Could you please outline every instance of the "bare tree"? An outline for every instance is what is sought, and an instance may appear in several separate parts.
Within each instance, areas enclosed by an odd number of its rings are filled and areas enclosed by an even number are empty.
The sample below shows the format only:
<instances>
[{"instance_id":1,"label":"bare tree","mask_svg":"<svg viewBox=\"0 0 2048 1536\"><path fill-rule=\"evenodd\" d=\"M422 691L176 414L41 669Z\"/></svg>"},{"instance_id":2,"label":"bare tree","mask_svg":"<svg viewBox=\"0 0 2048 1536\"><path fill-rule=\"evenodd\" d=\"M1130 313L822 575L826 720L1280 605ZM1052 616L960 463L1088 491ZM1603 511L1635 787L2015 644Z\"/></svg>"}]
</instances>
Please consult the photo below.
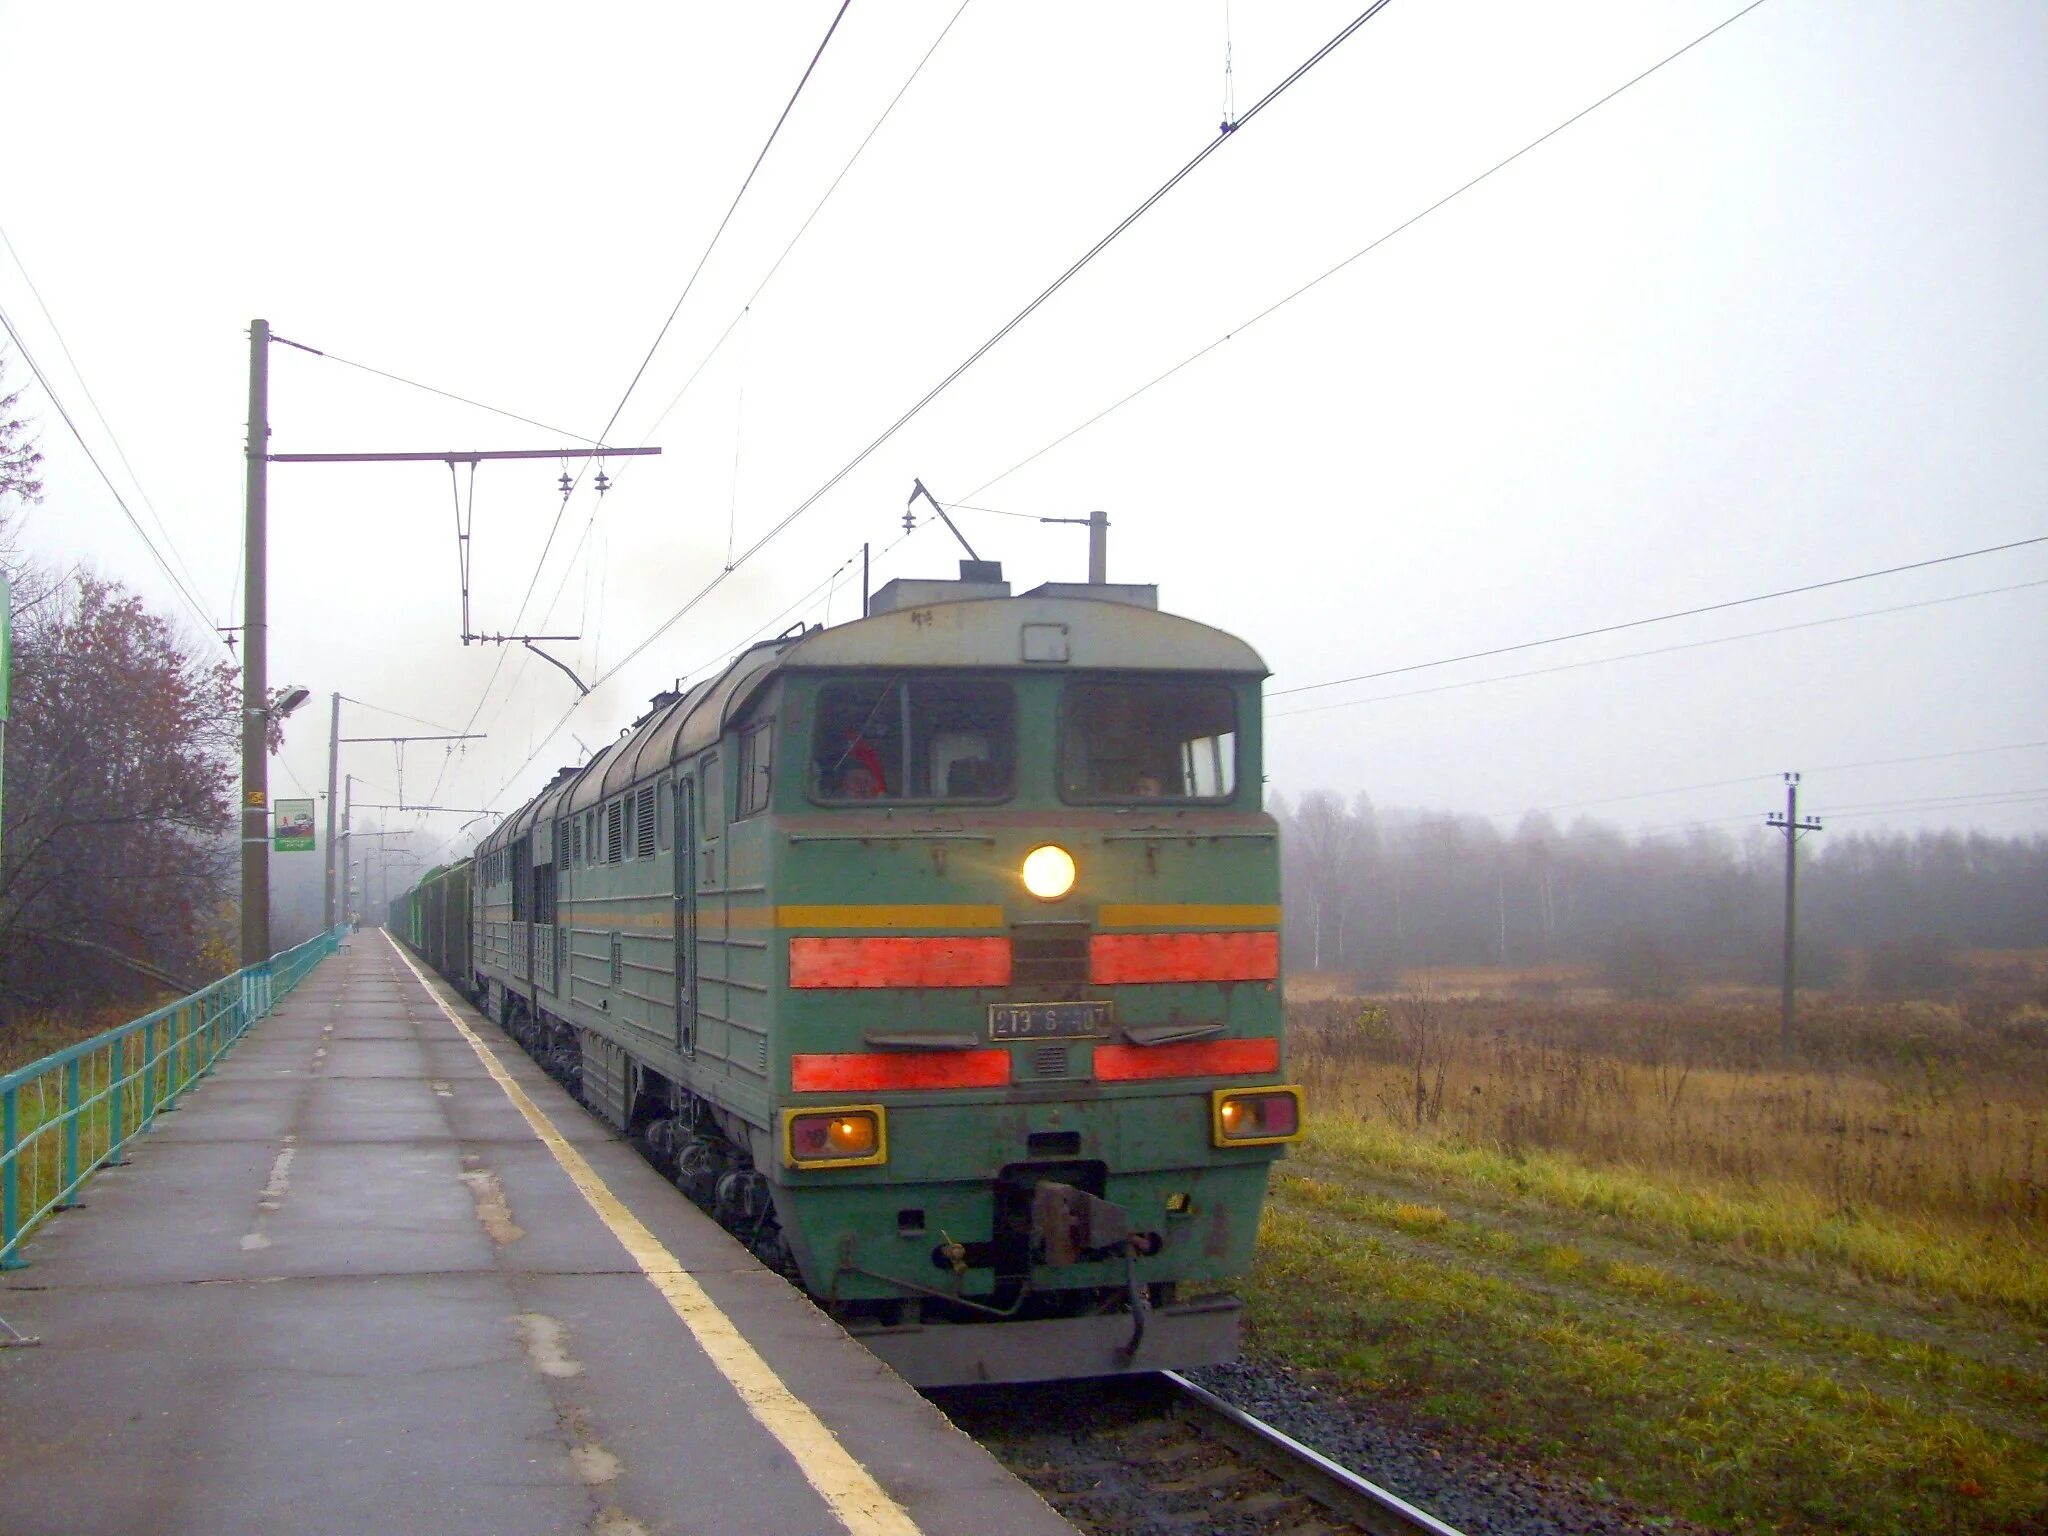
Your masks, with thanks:
<instances>
[{"instance_id":1,"label":"bare tree","mask_svg":"<svg viewBox=\"0 0 2048 1536\"><path fill-rule=\"evenodd\" d=\"M15 414L20 398L20 390L0 395L0 510L11 500L29 503L41 500L42 483L37 474L43 458L28 422ZM0 368L0 389L4 389L4 368Z\"/></svg>"},{"instance_id":2,"label":"bare tree","mask_svg":"<svg viewBox=\"0 0 2048 1536\"><path fill-rule=\"evenodd\" d=\"M16 632L13 708L6 739L5 847L0 847L0 994L12 1004L66 1010L197 985L212 970L201 955L225 894L240 708L236 670L196 655L131 592L94 576L78 574L21 612Z\"/></svg>"}]
</instances>

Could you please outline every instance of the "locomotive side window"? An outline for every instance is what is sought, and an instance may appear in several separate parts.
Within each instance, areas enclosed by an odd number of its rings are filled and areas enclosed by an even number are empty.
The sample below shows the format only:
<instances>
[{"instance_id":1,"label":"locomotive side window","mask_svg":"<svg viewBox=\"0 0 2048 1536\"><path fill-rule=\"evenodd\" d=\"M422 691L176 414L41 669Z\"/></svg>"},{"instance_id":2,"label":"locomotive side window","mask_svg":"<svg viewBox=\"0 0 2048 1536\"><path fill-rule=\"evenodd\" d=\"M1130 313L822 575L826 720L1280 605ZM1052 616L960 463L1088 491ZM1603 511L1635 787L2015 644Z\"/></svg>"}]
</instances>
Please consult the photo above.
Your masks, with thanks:
<instances>
[{"instance_id":1,"label":"locomotive side window","mask_svg":"<svg viewBox=\"0 0 2048 1536\"><path fill-rule=\"evenodd\" d=\"M1132 802L1148 800L1226 801L1236 794L1237 746L1235 698L1224 685L1151 681L1074 681L1064 689L1059 761L1062 798L1072 802Z\"/></svg>"},{"instance_id":2,"label":"locomotive side window","mask_svg":"<svg viewBox=\"0 0 2048 1536\"><path fill-rule=\"evenodd\" d=\"M737 803L736 816L749 816L767 808L770 798L773 745L773 722L763 722L745 732L739 743Z\"/></svg>"},{"instance_id":3,"label":"locomotive side window","mask_svg":"<svg viewBox=\"0 0 2048 1536\"><path fill-rule=\"evenodd\" d=\"M811 791L818 799L850 803L869 800L991 801L1006 798L1013 790L1015 759L1014 694L1006 682L962 677L920 677L834 681L821 688L809 770Z\"/></svg>"}]
</instances>

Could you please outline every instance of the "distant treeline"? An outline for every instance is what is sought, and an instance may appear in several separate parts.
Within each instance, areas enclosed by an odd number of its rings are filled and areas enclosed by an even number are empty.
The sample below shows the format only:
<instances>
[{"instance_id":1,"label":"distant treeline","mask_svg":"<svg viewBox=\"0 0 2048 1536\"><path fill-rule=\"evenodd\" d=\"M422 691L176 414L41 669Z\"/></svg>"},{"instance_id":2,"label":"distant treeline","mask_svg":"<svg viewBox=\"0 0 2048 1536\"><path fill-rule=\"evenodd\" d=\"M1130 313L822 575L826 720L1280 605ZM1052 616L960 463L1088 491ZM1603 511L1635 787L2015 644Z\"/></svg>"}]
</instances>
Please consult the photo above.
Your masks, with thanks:
<instances>
[{"instance_id":1,"label":"distant treeline","mask_svg":"<svg viewBox=\"0 0 2048 1536\"><path fill-rule=\"evenodd\" d=\"M1282 824L1286 959L1291 967L1343 971L1388 981L1400 969L1426 965L1574 966L1650 991L1684 978L1766 981L1777 977L1782 951L1784 860L1783 836L1760 825L1739 835L1703 827L1675 836L1635 837L1582 819L1564 828L1534 814L1508 835L1477 816L1375 810L1368 799L1318 791L1273 806ZM1975 833L1826 833L1806 838L1800 847L1799 916L1802 981L1878 985L1913 981L1890 971L1939 969L1942 953L1955 948L2026 948L2048 945L2048 838L1997 838Z\"/></svg>"}]
</instances>

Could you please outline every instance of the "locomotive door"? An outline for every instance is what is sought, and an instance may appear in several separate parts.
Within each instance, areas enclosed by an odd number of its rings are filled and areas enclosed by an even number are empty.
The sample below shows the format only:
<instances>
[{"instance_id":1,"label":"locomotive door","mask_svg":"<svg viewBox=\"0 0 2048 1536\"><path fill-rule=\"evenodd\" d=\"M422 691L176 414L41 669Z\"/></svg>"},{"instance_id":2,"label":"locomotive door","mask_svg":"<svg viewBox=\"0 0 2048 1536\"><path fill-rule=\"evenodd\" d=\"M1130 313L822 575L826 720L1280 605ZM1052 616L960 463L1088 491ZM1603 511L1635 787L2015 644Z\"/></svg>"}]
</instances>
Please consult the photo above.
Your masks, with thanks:
<instances>
[{"instance_id":1,"label":"locomotive door","mask_svg":"<svg viewBox=\"0 0 2048 1536\"><path fill-rule=\"evenodd\" d=\"M697 836L696 801L694 775L679 774L674 781L674 809L673 878L676 999L676 1044L684 1054L694 1054L696 1034L697 960L697 882L695 876L695 852Z\"/></svg>"}]
</instances>

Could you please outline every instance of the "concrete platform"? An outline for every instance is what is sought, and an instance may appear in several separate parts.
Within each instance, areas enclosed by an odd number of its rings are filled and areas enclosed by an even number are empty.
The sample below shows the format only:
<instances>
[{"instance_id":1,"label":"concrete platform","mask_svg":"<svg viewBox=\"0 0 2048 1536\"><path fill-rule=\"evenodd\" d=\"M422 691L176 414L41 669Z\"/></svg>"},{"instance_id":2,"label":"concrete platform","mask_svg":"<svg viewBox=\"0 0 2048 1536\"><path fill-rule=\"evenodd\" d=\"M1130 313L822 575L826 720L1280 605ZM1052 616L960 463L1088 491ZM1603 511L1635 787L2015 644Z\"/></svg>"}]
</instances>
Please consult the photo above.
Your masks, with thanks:
<instances>
[{"instance_id":1,"label":"concrete platform","mask_svg":"<svg viewBox=\"0 0 2048 1536\"><path fill-rule=\"evenodd\" d=\"M56 1216L27 1248L28 1267L0 1277L0 1317L40 1345L0 1350L0 1530L15 1536L210 1536L428 1531L455 1536L656 1536L713 1533L1063 1536L1071 1527L797 1293L772 1276L436 980L439 1002L381 933L367 932L328 960L118 1167L89 1184L84 1208ZM444 1010L474 1032L497 1072Z\"/></svg>"}]
</instances>

